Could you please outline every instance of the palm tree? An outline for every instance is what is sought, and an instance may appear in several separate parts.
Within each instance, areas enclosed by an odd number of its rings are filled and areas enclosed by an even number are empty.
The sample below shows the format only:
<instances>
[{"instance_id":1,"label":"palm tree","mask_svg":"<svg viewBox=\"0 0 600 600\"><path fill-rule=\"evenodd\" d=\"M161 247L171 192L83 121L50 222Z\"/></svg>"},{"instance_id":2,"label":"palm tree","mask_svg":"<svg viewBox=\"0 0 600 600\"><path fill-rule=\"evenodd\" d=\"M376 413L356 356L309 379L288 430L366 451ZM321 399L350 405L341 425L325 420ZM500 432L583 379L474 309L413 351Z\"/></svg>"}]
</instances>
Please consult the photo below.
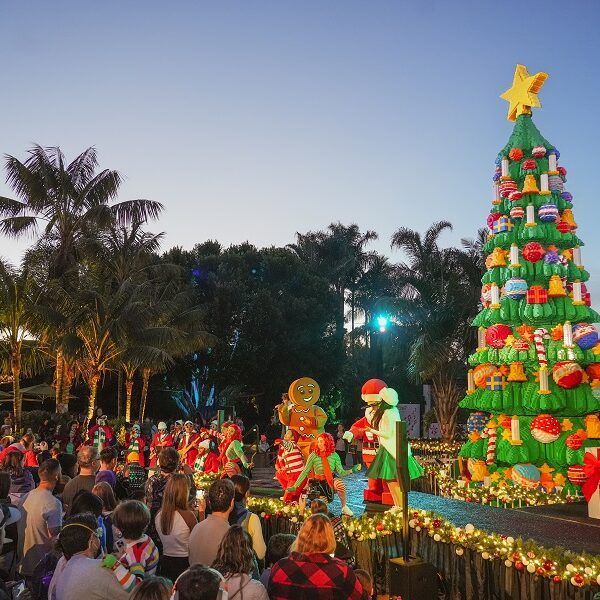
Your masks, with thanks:
<instances>
[{"instance_id":1,"label":"palm tree","mask_svg":"<svg viewBox=\"0 0 600 600\"><path fill-rule=\"evenodd\" d=\"M15 426L18 431L21 426L22 404L22 396L20 388L20 380L22 376L34 374L41 366L42 362L38 350L38 340L32 337L35 328L34 324L33 309L37 299L37 292L32 278L26 267L19 271L7 263L0 261L0 356L2 364L2 372L12 375Z\"/></svg>"},{"instance_id":2,"label":"palm tree","mask_svg":"<svg viewBox=\"0 0 600 600\"><path fill-rule=\"evenodd\" d=\"M117 196L122 179L117 171L106 169L96 173L98 162L95 147L88 148L67 165L62 151L57 147L44 148L36 144L29 152L29 157L23 162L10 155L6 157L7 182L15 192L17 199L0 197L0 232L13 237L32 234L50 250L47 263L47 277L51 280L57 279L62 290L72 291L76 287L81 260L90 241L97 233L111 226L124 226L133 222L141 222L158 216L164 207L158 202L141 199L110 204ZM65 351L56 343L56 376L57 404L69 396L72 368L65 360Z\"/></svg>"},{"instance_id":3,"label":"palm tree","mask_svg":"<svg viewBox=\"0 0 600 600\"><path fill-rule=\"evenodd\" d=\"M394 301L397 319L404 324L410 338L410 351L407 368L415 381L431 382L435 400L434 408L444 439L453 439L455 431L459 400L463 390L456 379L465 366L468 353L470 331L469 322L476 313L478 290L470 276L475 272L472 254L454 249L441 249L438 244L440 234L451 227L449 222L443 221L432 224L423 237L417 232L401 227L393 236L391 245L405 252L408 261L398 265L398 280L401 291Z\"/></svg>"},{"instance_id":4,"label":"palm tree","mask_svg":"<svg viewBox=\"0 0 600 600\"><path fill-rule=\"evenodd\" d=\"M358 281L367 267L376 258L376 253L365 250L366 245L377 238L377 233L369 230L362 234L357 224L346 226L340 223L331 223L325 231L309 232L305 234L296 233L296 243L288 246L307 264L317 273L329 281L337 299L338 308L336 312L336 334L339 340L343 340L345 329L345 305L348 300L350 308L351 331L354 332L356 308L355 298ZM351 333L352 342L355 334Z\"/></svg>"}]
</instances>

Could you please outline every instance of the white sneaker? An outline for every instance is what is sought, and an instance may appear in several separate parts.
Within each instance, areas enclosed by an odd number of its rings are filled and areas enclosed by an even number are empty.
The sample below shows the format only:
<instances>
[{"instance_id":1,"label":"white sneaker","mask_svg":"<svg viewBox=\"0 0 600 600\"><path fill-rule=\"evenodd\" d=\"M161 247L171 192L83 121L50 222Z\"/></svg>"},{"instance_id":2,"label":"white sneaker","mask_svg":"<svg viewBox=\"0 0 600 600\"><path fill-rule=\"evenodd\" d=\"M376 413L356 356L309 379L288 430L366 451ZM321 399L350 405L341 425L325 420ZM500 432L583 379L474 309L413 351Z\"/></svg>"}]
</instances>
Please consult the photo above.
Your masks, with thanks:
<instances>
[{"instance_id":1,"label":"white sneaker","mask_svg":"<svg viewBox=\"0 0 600 600\"><path fill-rule=\"evenodd\" d=\"M354 514L352 510L346 505L344 507L343 505L341 512L343 515L351 517L355 515Z\"/></svg>"}]
</instances>

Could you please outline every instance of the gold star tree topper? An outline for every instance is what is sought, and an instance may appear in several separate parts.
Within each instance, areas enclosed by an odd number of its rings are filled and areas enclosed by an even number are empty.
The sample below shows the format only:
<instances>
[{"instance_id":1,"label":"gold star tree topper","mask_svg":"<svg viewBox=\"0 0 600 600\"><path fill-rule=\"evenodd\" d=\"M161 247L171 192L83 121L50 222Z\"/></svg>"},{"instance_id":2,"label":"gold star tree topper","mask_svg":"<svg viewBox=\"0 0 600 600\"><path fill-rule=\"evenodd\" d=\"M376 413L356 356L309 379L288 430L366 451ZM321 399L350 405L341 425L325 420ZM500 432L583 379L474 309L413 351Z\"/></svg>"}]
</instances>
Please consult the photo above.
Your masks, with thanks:
<instances>
[{"instance_id":1,"label":"gold star tree topper","mask_svg":"<svg viewBox=\"0 0 600 600\"><path fill-rule=\"evenodd\" d=\"M512 87L502 94L500 97L510 102L507 117L508 121L515 121L520 114L531 114L531 107L542 107L537 95L549 75L544 72L539 72L533 75L529 74L525 66L518 64L515 70Z\"/></svg>"}]
</instances>

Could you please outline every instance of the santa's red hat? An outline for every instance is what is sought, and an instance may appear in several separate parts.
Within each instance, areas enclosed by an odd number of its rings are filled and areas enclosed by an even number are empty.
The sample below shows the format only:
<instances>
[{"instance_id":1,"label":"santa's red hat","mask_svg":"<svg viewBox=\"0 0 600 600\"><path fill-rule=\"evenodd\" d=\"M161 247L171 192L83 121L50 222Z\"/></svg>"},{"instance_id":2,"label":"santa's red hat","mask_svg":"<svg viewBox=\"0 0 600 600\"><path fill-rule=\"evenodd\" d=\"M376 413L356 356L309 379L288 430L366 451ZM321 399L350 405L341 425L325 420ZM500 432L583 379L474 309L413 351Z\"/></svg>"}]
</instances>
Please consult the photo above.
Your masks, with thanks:
<instances>
[{"instance_id":1,"label":"santa's red hat","mask_svg":"<svg viewBox=\"0 0 600 600\"><path fill-rule=\"evenodd\" d=\"M383 380L379 379L371 379L363 384L361 391L361 395L369 394L379 394L382 389L387 387L387 384Z\"/></svg>"}]
</instances>

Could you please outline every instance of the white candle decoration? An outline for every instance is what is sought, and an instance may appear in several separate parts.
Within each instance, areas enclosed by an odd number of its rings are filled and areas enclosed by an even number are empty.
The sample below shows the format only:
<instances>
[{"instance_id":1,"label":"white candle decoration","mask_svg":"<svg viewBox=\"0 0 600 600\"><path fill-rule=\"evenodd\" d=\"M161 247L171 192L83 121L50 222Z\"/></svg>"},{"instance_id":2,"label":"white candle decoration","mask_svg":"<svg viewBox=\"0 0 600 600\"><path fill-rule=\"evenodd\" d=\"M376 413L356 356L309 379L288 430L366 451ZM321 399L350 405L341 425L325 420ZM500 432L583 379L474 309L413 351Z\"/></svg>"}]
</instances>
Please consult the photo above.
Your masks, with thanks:
<instances>
[{"instance_id":1,"label":"white candle decoration","mask_svg":"<svg viewBox=\"0 0 600 600\"><path fill-rule=\"evenodd\" d=\"M582 304L582 285L580 281L575 281L573 284L573 302Z\"/></svg>"},{"instance_id":2,"label":"white candle decoration","mask_svg":"<svg viewBox=\"0 0 600 600\"><path fill-rule=\"evenodd\" d=\"M549 171L552 172L556 172L557 168L557 158L555 153L551 153L549 156Z\"/></svg>"},{"instance_id":3,"label":"white candle decoration","mask_svg":"<svg viewBox=\"0 0 600 600\"><path fill-rule=\"evenodd\" d=\"M468 390L467 390L469 394L473 393L475 391L475 387L473 370L471 369L469 370L468 371Z\"/></svg>"},{"instance_id":4,"label":"white candle decoration","mask_svg":"<svg viewBox=\"0 0 600 600\"><path fill-rule=\"evenodd\" d=\"M549 183L548 174L546 173L542 173L540 177L540 184L541 188L540 193L546 195L550 193L549 188Z\"/></svg>"},{"instance_id":5,"label":"white candle decoration","mask_svg":"<svg viewBox=\"0 0 600 600\"><path fill-rule=\"evenodd\" d=\"M511 419L511 438L513 442L521 442L520 433L520 425L518 416L513 416Z\"/></svg>"},{"instance_id":6,"label":"white candle decoration","mask_svg":"<svg viewBox=\"0 0 600 600\"><path fill-rule=\"evenodd\" d=\"M491 307L494 308L499 308L500 304L500 293L497 284L493 283L491 289Z\"/></svg>"},{"instance_id":7,"label":"white candle decoration","mask_svg":"<svg viewBox=\"0 0 600 600\"><path fill-rule=\"evenodd\" d=\"M535 225L535 209L533 205L529 204L526 208L526 220L527 218L526 226L530 227Z\"/></svg>"},{"instance_id":8,"label":"white candle decoration","mask_svg":"<svg viewBox=\"0 0 600 600\"><path fill-rule=\"evenodd\" d=\"M508 177L509 175L509 162L507 158L503 158L501 163L502 177Z\"/></svg>"},{"instance_id":9,"label":"white candle decoration","mask_svg":"<svg viewBox=\"0 0 600 600\"><path fill-rule=\"evenodd\" d=\"M571 348L573 346L572 329L571 323L568 321L566 321L563 326L563 346L567 348Z\"/></svg>"},{"instance_id":10,"label":"white candle decoration","mask_svg":"<svg viewBox=\"0 0 600 600\"><path fill-rule=\"evenodd\" d=\"M539 379L540 387L539 392L542 394L546 394L550 393L548 383L548 371L546 365L541 365L539 372Z\"/></svg>"},{"instance_id":11,"label":"white candle decoration","mask_svg":"<svg viewBox=\"0 0 600 600\"><path fill-rule=\"evenodd\" d=\"M583 266L582 261L581 252L581 248L578 246L573 248L573 252L572 253L573 257L573 261L576 266L580 268Z\"/></svg>"},{"instance_id":12,"label":"white candle decoration","mask_svg":"<svg viewBox=\"0 0 600 600\"><path fill-rule=\"evenodd\" d=\"M481 327L479 327L478 332L478 349L482 350L486 348L487 344L486 343L486 332L485 328Z\"/></svg>"},{"instance_id":13,"label":"white candle decoration","mask_svg":"<svg viewBox=\"0 0 600 600\"><path fill-rule=\"evenodd\" d=\"M497 205L501 204L501 199L500 194L499 183L495 181L494 186L494 196L493 205Z\"/></svg>"},{"instance_id":14,"label":"white candle decoration","mask_svg":"<svg viewBox=\"0 0 600 600\"><path fill-rule=\"evenodd\" d=\"M512 244L510 250L510 266L515 267L520 266L519 263L519 249L517 245L516 244Z\"/></svg>"}]
</instances>

